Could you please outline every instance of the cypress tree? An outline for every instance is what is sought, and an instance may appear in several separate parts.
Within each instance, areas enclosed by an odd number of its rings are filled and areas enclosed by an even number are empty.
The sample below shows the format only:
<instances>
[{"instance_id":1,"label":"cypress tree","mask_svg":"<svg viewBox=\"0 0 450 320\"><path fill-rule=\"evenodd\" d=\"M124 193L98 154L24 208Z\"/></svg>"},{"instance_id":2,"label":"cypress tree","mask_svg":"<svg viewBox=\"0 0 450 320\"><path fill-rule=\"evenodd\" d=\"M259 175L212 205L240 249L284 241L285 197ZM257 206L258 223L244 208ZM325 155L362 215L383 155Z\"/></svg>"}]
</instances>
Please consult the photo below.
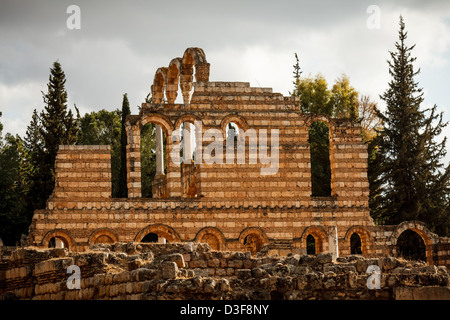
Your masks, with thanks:
<instances>
[{"instance_id":1,"label":"cypress tree","mask_svg":"<svg viewBox=\"0 0 450 320\"><path fill-rule=\"evenodd\" d=\"M380 179L383 190L383 198L380 204L379 212L383 213L381 219L386 223L395 224L407 220L420 220L425 222L433 232L443 231L441 224L449 216L444 213L448 204L445 199L449 189L450 175L450 166L444 168L440 161L445 155L445 139L439 143L435 142L436 138L447 124L442 122L442 113L438 114L435 106L429 109L421 110L420 106L423 101L423 92L414 79L421 69L415 71L413 64L417 58L410 56L415 45L408 47L405 42L407 35L403 18L400 17L399 41L395 43L396 51L390 53L391 59L388 63L391 77L388 88L380 98L387 104L385 113L377 112L384 124L380 134L379 154L381 163Z\"/></svg>"},{"instance_id":2,"label":"cypress tree","mask_svg":"<svg viewBox=\"0 0 450 320\"><path fill-rule=\"evenodd\" d=\"M126 117L131 113L127 96L127 92L123 96L121 115L122 115L121 122L121 131L120 154L120 164L119 179L118 196L121 197L126 198L128 193L127 184L127 175L126 158L126 154L127 136L125 126Z\"/></svg>"},{"instance_id":3,"label":"cypress tree","mask_svg":"<svg viewBox=\"0 0 450 320\"><path fill-rule=\"evenodd\" d=\"M67 108L67 92L65 89L65 83L66 81L64 72L61 67L60 63L56 61L50 71L49 82L47 86L48 92L43 95L43 99L46 106L41 114L42 128L42 134L48 159L53 167L59 145L66 144L74 144L76 141L77 125L77 121L73 115L71 110Z\"/></svg>"},{"instance_id":4,"label":"cypress tree","mask_svg":"<svg viewBox=\"0 0 450 320\"><path fill-rule=\"evenodd\" d=\"M60 64L57 60L50 70L49 82L47 86L48 90L47 93L42 92L43 98L45 105L44 109L39 116L34 112L32 121L28 128L25 146L30 147L29 156L33 159L32 178L34 191L30 195L32 199L34 209L43 208L54 187L54 167L57 153L60 145L74 144L76 141L78 126L77 119L73 116L72 112L67 106L67 93L65 89L65 75Z\"/></svg>"}]
</instances>

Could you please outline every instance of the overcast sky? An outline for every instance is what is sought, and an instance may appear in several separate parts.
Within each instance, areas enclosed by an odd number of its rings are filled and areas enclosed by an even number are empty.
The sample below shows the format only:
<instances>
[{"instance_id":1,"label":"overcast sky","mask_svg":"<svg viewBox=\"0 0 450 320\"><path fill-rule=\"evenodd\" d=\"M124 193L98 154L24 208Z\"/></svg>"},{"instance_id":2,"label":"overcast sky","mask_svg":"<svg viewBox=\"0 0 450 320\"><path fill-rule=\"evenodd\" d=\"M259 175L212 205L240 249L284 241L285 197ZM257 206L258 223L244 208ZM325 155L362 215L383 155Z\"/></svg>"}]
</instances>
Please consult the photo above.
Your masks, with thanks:
<instances>
[{"instance_id":1,"label":"overcast sky","mask_svg":"<svg viewBox=\"0 0 450 320\"><path fill-rule=\"evenodd\" d=\"M408 33L407 44L417 44L412 54L417 57L416 68L422 68L417 80L425 93L424 108L436 104L444 113L446 121L450 120L450 1L299 1L243 1L88 1L0 0L0 111L4 114L0 119L4 126L4 131L23 136L30 121L33 109L43 110L42 91L46 91L50 66L58 59L66 75L69 107L76 104L82 113L103 109L112 110L120 108L123 93L128 93L132 113L138 113L137 106L141 104L149 92L157 67L167 66L171 59L182 55L187 47L202 47L211 66L210 81L247 81L253 86L270 87L286 96L292 90L292 66L295 62L293 53L298 53L303 76L321 74L327 79L330 88L336 79L344 73L349 76L351 84L362 94L366 94L382 105L379 96L386 90L389 79L387 61L397 39L399 15L403 15ZM69 30L66 21L74 16L66 10L71 4L80 7L80 29ZM379 7L379 27L374 29L368 28L375 12L367 9L372 5ZM445 134L450 135L450 126Z\"/></svg>"}]
</instances>

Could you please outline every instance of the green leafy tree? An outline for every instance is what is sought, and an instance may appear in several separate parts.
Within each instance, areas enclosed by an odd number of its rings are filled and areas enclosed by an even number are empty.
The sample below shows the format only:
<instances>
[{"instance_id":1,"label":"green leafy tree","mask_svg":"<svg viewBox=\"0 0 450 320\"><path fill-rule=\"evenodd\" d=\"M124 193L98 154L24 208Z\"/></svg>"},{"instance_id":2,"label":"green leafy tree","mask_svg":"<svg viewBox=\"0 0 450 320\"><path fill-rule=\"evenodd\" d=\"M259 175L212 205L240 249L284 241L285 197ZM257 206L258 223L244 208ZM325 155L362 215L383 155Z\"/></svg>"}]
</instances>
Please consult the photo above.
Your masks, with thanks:
<instances>
[{"instance_id":1,"label":"green leafy tree","mask_svg":"<svg viewBox=\"0 0 450 320\"><path fill-rule=\"evenodd\" d=\"M141 186L142 197L151 198L152 196L152 185L156 172L156 126L152 123L147 123L141 130L141 178L142 188Z\"/></svg>"},{"instance_id":2,"label":"green leafy tree","mask_svg":"<svg viewBox=\"0 0 450 320\"><path fill-rule=\"evenodd\" d=\"M358 98L358 93L350 84L349 78L345 74L341 76L341 78L337 79L331 90L330 106L329 109L331 109L334 117L339 118L348 118L353 121L356 121L358 117L358 107L359 103Z\"/></svg>"},{"instance_id":3,"label":"green leafy tree","mask_svg":"<svg viewBox=\"0 0 450 320\"><path fill-rule=\"evenodd\" d=\"M20 154L19 149L21 145L21 141L19 137L7 133L3 140L2 135L3 126L0 122L0 200L0 237L5 245L15 245L20 239L21 234L25 234L29 225L29 219L23 198L23 190L20 177Z\"/></svg>"},{"instance_id":4,"label":"green leafy tree","mask_svg":"<svg viewBox=\"0 0 450 320\"><path fill-rule=\"evenodd\" d=\"M423 220L432 231L442 234L448 234L448 201L450 174L450 165L445 168L441 162L446 153L445 148L446 139L439 143L435 141L446 125L442 120L442 113L437 113L436 106L425 110L420 109L423 99L422 90L414 79L421 70L415 70L413 64L417 58L410 56L415 45L408 47L405 42L407 35L403 18L400 17L399 41L395 43L396 51L390 52L389 71L392 78L386 91L380 97L386 104L385 112L377 112L384 124L380 134L379 154L381 158L382 166L380 177L382 183L383 193L380 209L382 216L377 218L386 223L395 224L407 220Z\"/></svg>"},{"instance_id":5,"label":"green leafy tree","mask_svg":"<svg viewBox=\"0 0 450 320\"><path fill-rule=\"evenodd\" d=\"M358 109L359 121L361 125L361 132L363 141L366 142L373 140L377 135L377 131L381 130L382 126L382 122L377 113L377 103L371 100L368 95L362 95L358 102Z\"/></svg>"},{"instance_id":6,"label":"green leafy tree","mask_svg":"<svg viewBox=\"0 0 450 320\"><path fill-rule=\"evenodd\" d=\"M332 115L332 112L330 103L331 93L328 87L327 81L322 75L318 74L314 78L312 77L304 78L299 81L299 85L295 89L295 93L300 99L302 112L307 113L321 114Z\"/></svg>"},{"instance_id":7,"label":"green leafy tree","mask_svg":"<svg viewBox=\"0 0 450 320\"><path fill-rule=\"evenodd\" d=\"M126 126L125 124L126 118L131 113L127 96L126 92L123 96L122 106L122 110L121 127L120 154L120 167L118 185L118 196L125 198L128 196L127 181L126 152L127 141Z\"/></svg>"}]
</instances>

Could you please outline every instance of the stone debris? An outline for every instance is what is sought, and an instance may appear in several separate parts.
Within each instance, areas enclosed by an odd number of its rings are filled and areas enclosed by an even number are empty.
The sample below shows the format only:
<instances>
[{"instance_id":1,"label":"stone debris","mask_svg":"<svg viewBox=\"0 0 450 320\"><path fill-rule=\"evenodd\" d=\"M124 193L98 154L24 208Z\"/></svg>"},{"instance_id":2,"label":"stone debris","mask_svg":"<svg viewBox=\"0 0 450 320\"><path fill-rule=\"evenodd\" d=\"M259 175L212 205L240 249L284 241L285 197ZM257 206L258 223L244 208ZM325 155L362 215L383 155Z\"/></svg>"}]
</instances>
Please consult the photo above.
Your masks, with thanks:
<instances>
[{"instance_id":1,"label":"stone debris","mask_svg":"<svg viewBox=\"0 0 450 320\"><path fill-rule=\"evenodd\" d=\"M390 257L370 259L355 255L332 259L331 254L323 253L313 256L293 254L286 256L254 256L240 252L212 251L207 244L194 244L188 245L180 243L162 244L130 243L117 243L109 245L92 245L87 252L79 253L61 249L41 249L30 247L20 248L12 252L10 259L0 264L0 299L22 299L83 300L97 299L168 300L177 299L218 300L322 299L420 299L435 298L450 299L449 275L446 267L430 265L420 261L411 261ZM66 269L73 265L80 267L80 289L69 289L67 283L70 276ZM375 273L367 273L368 266L377 266L379 270L380 289L375 290L368 287L368 279Z\"/></svg>"}]
</instances>

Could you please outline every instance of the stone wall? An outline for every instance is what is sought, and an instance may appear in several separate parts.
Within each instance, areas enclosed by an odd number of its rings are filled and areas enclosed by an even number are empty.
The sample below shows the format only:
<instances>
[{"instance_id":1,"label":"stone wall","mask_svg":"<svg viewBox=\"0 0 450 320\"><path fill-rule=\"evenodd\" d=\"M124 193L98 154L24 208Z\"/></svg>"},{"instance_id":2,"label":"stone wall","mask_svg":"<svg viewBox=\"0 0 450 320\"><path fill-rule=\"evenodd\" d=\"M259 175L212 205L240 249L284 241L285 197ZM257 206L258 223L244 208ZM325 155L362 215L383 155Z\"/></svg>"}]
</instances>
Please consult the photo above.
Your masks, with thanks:
<instances>
[{"instance_id":1,"label":"stone wall","mask_svg":"<svg viewBox=\"0 0 450 320\"><path fill-rule=\"evenodd\" d=\"M59 148L55 164L55 188L53 191L51 199L67 199L80 200L88 198L92 200L97 199L99 200L111 197L111 153L110 146L93 145L89 146L62 145Z\"/></svg>"},{"instance_id":2,"label":"stone wall","mask_svg":"<svg viewBox=\"0 0 450 320\"><path fill-rule=\"evenodd\" d=\"M445 267L428 266L424 263L387 257L375 259L367 259L358 255L351 255L333 260L331 254L277 256L264 256L252 257L249 253L212 251L207 244L189 243L159 244L118 243L109 245L101 244L92 246L88 252L78 253L62 249L51 249L21 248L13 252L9 260L0 263L0 294L3 299L90 300L102 299L165 300L185 299L200 300L262 300L284 299L289 300L318 299L358 300L387 299L450 299L449 275ZM80 287L69 289L77 283L67 280L74 275L66 270L73 265L80 267ZM369 266L377 266L381 274L368 273Z\"/></svg>"}]
</instances>

